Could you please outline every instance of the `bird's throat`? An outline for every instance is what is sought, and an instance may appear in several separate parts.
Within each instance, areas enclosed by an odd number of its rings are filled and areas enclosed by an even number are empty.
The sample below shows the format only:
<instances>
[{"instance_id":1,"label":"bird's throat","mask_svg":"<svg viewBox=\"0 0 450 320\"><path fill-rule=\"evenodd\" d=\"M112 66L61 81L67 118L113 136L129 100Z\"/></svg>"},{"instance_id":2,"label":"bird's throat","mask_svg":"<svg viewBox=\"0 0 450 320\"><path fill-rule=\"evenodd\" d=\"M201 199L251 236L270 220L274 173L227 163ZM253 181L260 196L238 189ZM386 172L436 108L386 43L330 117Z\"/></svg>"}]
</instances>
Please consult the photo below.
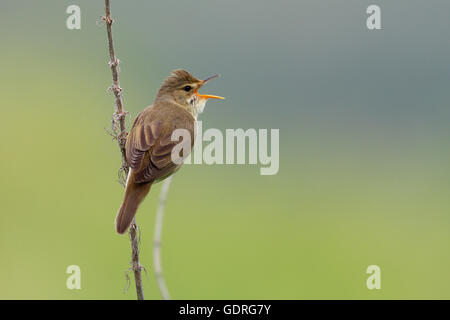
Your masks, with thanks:
<instances>
[{"instance_id":1,"label":"bird's throat","mask_svg":"<svg viewBox=\"0 0 450 320\"><path fill-rule=\"evenodd\" d=\"M207 101L207 99L201 99L194 95L193 97L188 100L188 108L190 113L197 119L198 115L203 112L204 109Z\"/></svg>"}]
</instances>

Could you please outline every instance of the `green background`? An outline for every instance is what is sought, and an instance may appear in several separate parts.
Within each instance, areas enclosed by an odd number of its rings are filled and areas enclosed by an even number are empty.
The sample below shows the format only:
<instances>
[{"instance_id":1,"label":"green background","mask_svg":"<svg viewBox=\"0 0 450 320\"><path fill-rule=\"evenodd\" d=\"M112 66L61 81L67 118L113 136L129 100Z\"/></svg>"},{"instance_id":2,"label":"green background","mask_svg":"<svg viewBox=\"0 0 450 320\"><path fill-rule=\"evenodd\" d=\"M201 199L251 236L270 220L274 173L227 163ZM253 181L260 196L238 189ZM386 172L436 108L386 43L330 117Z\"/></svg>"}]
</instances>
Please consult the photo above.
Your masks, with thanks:
<instances>
[{"instance_id":1,"label":"green background","mask_svg":"<svg viewBox=\"0 0 450 320\"><path fill-rule=\"evenodd\" d=\"M169 291L174 299L337 299L450 298L450 155L449 124L450 26L448 1L312 1L112 1L113 29L117 54L121 62L121 76L128 126L141 109L151 104L162 80L175 68L184 68L201 78L219 72L223 77L211 82L205 92L226 96L226 101L210 101L201 117L204 128L280 128L280 170L276 176L260 176L258 165L185 165L174 177L169 194L163 234L163 265ZM1 108L0 143L0 299L135 299L134 287L123 293L130 254L128 238L115 234L113 221L124 192L116 180L120 159L117 145L106 132L114 109L113 96L105 90L111 84L105 28L98 20L103 13L103 1L44 1L2 0L0 7L0 104ZM152 241L157 199L161 185L155 185L136 216L142 230L141 259L149 274L144 278L145 298L160 299L152 268ZM381 5L383 31L370 31L365 27L366 9L371 3ZM73 263L81 267L82 290L67 290L65 269ZM66 7L72 3L81 6L81 30L66 29ZM373 263L381 267L381 290L367 290L365 269Z\"/></svg>"}]
</instances>

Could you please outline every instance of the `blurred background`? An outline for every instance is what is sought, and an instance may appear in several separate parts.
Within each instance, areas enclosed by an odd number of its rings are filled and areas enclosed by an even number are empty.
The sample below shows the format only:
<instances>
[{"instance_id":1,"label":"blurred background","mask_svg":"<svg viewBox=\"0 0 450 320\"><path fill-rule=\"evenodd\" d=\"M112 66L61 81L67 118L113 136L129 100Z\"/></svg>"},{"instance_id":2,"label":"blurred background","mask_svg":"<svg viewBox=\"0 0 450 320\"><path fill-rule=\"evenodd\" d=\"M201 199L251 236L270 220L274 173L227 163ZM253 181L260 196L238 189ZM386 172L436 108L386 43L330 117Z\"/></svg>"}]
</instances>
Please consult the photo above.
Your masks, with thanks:
<instances>
[{"instance_id":1,"label":"blurred background","mask_svg":"<svg viewBox=\"0 0 450 320\"><path fill-rule=\"evenodd\" d=\"M174 177L169 194L163 233L163 266L169 291L174 299L342 299L450 299L450 104L449 1L284 0L278 1L122 1L112 0L113 32L117 55L121 61L121 79L128 126L142 109L151 104L163 79L175 68L184 68L201 78L220 72L222 78L212 81L205 92L226 96L223 102L210 101L201 117L204 128L280 128L280 170L276 176L259 176L259 165L185 165ZM116 144L107 133L114 108L113 95L106 90L111 83L105 26L98 22L104 13L103 0L48 1L1 0L0 9L0 100L2 119L0 127L0 299L136 299L134 287L123 293L130 254L129 238L115 234L114 219L124 192L116 177L121 158ZM156 185L138 212L137 219L142 231L141 259L149 274L143 279L147 299L160 299L152 268L152 241L157 199L161 185ZM381 5L382 31L369 31L366 27L366 9L371 4ZM81 7L81 30L66 29L66 8L73 3ZM66 268L73 263L81 267L81 290L66 289ZM373 263L381 268L381 290L366 289L366 268Z\"/></svg>"}]
</instances>

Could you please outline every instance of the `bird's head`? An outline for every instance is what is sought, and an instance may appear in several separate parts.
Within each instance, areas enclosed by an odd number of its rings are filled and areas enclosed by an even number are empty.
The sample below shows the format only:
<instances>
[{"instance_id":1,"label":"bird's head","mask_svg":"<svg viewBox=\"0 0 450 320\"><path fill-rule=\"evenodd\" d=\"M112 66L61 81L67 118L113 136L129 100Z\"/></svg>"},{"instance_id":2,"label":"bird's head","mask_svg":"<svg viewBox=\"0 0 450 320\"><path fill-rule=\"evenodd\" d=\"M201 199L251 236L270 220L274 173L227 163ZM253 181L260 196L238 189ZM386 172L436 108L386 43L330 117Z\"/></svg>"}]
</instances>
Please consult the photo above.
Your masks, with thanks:
<instances>
[{"instance_id":1,"label":"bird's head","mask_svg":"<svg viewBox=\"0 0 450 320\"><path fill-rule=\"evenodd\" d=\"M211 76L204 80L199 80L188 72L181 69L176 69L172 73L163 83L157 94L157 100L173 100L185 108L195 116L196 118L199 113L203 112L207 99L224 99L223 97L212 95L200 94L198 91L205 83L214 78L218 77L218 75Z\"/></svg>"}]
</instances>

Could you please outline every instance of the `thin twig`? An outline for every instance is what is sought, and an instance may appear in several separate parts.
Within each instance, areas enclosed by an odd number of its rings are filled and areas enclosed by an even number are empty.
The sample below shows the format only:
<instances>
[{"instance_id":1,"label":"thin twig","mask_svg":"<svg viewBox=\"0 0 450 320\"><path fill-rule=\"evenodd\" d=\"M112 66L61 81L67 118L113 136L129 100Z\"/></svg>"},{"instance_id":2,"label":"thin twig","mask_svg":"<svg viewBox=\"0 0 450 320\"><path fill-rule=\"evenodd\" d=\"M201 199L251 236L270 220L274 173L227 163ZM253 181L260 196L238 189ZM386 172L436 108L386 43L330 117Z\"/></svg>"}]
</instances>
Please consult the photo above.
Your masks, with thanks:
<instances>
[{"instance_id":1,"label":"thin twig","mask_svg":"<svg viewBox=\"0 0 450 320\"><path fill-rule=\"evenodd\" d=\"M129 235L132 248L132 270L134 274L137 294L138 300L144 300L144 297L142 281L142 272L143 268L140 264L139 251L140 236L140 232L135 219L134 219L130 226L129 231Z\"/></svg>"},{"instance_id":2,"label":"thin twig","mask_svg":"<svg viewBox=\"0 0 450 320\"><path fill-rule=\"evenodd\" d=\"M112 117L112 129L116 136L122 156L122 166L127 176L128 172L128 167L126 157L125 147L127 135L125 119L127 112L123 109L122 88L120 87L118 67L120 62L115 54L112 35L112 24L114 21L110 15L110 5L109 0L105 0L105 16L101 18L106 23L110 60L108 63L111 69L113 82L109 89L114 93L116 109Z\"/></svg>"},{"instance_id":3,"label":"thin twig","mask_svg":"<svg viewBox=\"0 0 450 320\"><path fill-rule=\"evenodd\" d=\"M171 176L164 181L160 194L158 206L155 227L153 246L153 255L154 269L156 278L161 295L164 300L169 300L171 299L166 285L164 280L161 259L162 230L165 207L167 196L171 182L172 176Z\"/></svg>"},{"instance_id":4,"label":"thin twig","mask_svg":"<svg viewBox=\"0 0 450 320\"><path fill-rule=\"evenodd\" d=\"M112 74L112 83L110 90L114 93L115 99L115 111L112 117L112 131L118 143L122 157L121 171L124 174L118 176L127 177L129 169L126 158L126 154L125 147L127 135L125 119L127 113L124 109L123 105L122 92L119 81L119 74L118 70L119 60L115 54L113 43L112 30L111 24L115 21L111 18L110 9L110 0L105 0L105 14L102 18L106 25L110 59L109 64ZM140 265L139 252L139 229L134 218L129 230L129 233L132 251L131 260L131 268L134 274L138 301L144 299L141 273L144 268Z\"/></svg>"}]
</instances>

